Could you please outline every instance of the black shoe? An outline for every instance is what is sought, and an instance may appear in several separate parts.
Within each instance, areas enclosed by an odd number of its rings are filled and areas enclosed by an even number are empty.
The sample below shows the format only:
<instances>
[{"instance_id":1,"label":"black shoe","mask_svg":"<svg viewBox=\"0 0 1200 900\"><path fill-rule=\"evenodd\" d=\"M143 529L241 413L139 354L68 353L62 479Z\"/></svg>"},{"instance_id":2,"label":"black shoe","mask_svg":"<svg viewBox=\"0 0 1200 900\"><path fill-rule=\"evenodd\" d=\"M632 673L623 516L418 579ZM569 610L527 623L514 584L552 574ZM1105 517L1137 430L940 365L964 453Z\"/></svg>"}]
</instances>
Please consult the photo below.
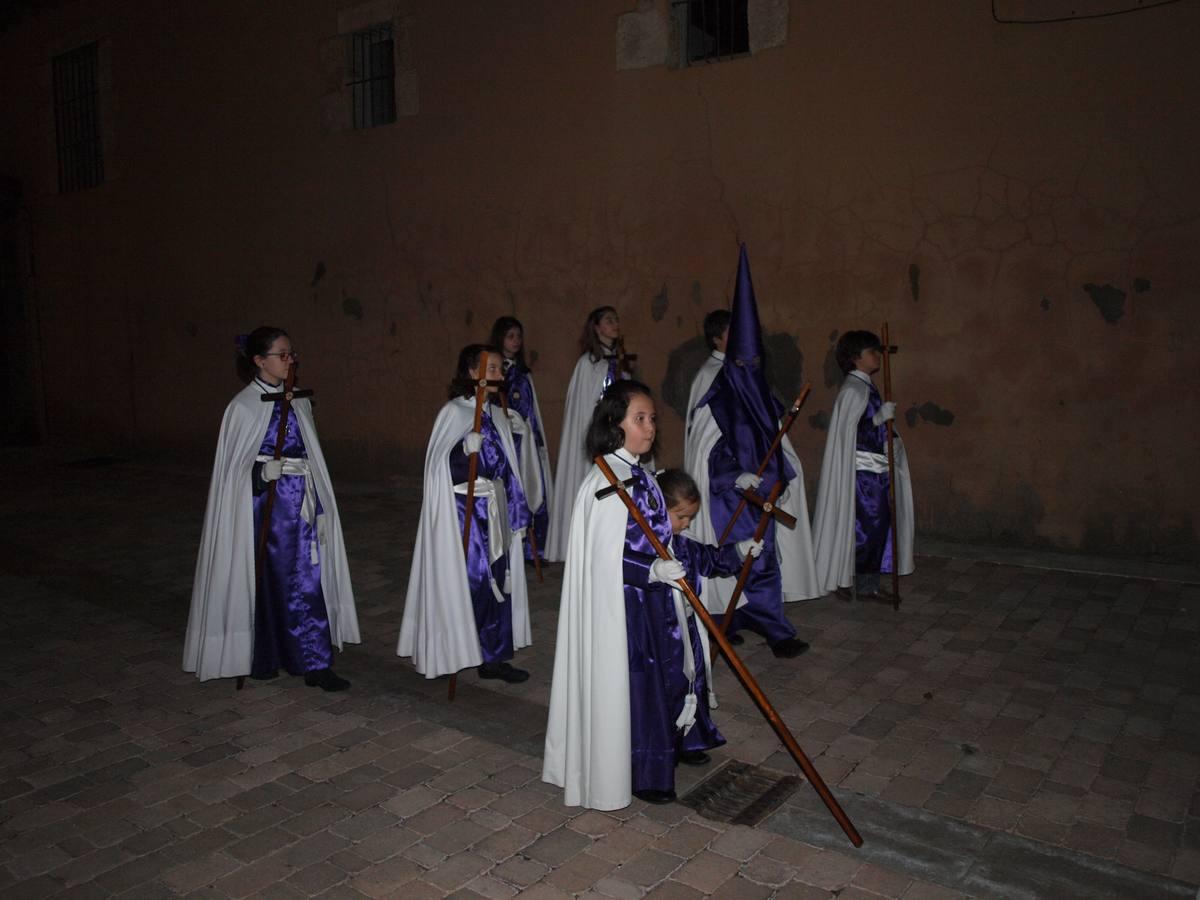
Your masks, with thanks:
<instances>
[{"instance_id":1,"label":"black shoe","mask_svg":"<svg viewBox=\"0 0 1200 900\"><path fill-rule=\"evenodd\" d=\"M670 803L675 801L677 797L675 790L665 791L651 789L633 790L633 795L639 799L651 804L660 805Z\"/></svg>"},{"instance_id":2,"label":"black shoe","mask_svg":"<svg viewBox=\"0 0 1200 900\"><path fill-rule=\"evenodd\" d=\"M736 633L726 636L729 643L734 646L740 646L745 642L743 637L740 633Z\"/></svg>"},{"instance_id":3,"label":"black shoe","mask_svg":"<svg viewBox=\"0 0 1200 900\"><path fill-rule=\"evenodd\" d=\"M318 687L329 692L343 691L351 687L351 682L336 675L331 668L326 668L305 673L305 682L306 686Z\"/></svg>"},{"instance_id":4,"label":"black shoe","mask_svg":"<svg viewBox=\"0 0 1200 900\"><path fill-rule=\"evenodd\" d=\"M692 766L699 766L707 764L711 761L711 757L703 751L697 750L692 751L680 751L677 755L677 761L682 764Z\"/></svg>"},{"instance_id":5,"label":"black shoe","mask_svg":"<svg viewBox=\"0 0 1200 900\"><path fill-rule=\"evenodd\" d=\"M514 667L505 661L500 663L483 663L477 668L480 679L499 679L512 684L521 683L529 679L529 672Z\"/></svg>"},{"instance_id":6,"label":"black shoe","mask_svg":"<svg viewBox=\"0 0 1200 900\"><path fill-rule=\"evenodd\" d=\"M779 658L795 658L807 651L810 645L796 638L789 638L770 645L772 651L775 656Z\"/></svg>"}]
</instances>

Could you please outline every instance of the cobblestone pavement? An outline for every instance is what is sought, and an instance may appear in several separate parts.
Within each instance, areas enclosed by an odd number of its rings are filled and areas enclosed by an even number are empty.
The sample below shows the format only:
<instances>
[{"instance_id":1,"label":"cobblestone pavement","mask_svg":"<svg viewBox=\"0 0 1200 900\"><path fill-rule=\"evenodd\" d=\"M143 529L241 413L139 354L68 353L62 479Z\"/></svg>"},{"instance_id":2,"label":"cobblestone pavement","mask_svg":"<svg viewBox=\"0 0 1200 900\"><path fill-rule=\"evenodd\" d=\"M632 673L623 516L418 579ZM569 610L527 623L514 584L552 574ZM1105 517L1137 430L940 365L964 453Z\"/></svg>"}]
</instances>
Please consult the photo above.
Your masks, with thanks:
<instances>
[{"instance_id":1,"label":"cobblestone pavement","mask_svg":"<svg viewBox=\"0 0 1200 900\"><path fill-rule=\"evenodd\" d=\"M0 663L0 896L397 897L721 897L1196 896L1200 878L1200 666L1200 589L1196 585L1074 574L954 559L920 557L900 610L827 598L788 608L811 652L795 661L777 660L751 636L743 658L866 839L861 850L851 847L806 783L754 828L709 820L683 805L634 805L613 814L567 808L539 776L561 567L552 567L533 597L535 644L516 661L533 672L529 683L510 687L462 673L456 703L445 701L445 682L423 680L394 655L419 498L417 482L342 487L339 495L365 643L342 654L336 668L355 683L351 692L327 695L287 676L236 692L231 681L200 683L178 667L208 474L203 467L146 458L92 463L47 450L5 452L0 581L6 606ZM704 769L680 769L680 795L731 759L794 775L797 768L722 662L717 720L729 742Z\"/></svg>"}]
</instances>

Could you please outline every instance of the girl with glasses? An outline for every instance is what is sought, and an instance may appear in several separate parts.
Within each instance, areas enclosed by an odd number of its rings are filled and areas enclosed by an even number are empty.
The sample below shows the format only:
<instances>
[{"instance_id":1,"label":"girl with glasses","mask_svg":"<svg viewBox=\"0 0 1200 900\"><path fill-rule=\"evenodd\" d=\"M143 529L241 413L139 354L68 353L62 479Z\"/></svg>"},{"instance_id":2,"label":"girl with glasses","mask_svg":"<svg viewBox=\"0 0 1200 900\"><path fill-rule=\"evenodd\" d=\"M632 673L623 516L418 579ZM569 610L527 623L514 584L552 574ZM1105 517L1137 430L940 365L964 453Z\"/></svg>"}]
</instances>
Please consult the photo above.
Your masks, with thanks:
<instances>
[{"instance_id":1,"label":"girl with glasses","mask_svg":"<svg viewBox=\"0 0 1200 900\"><path fill-rule=\"evenodd\" d=\"M342 691L351 685L332 671L333 648L360 639L342 531L329 475L307 397L291 400L279 459L274 458L281 425L282 401L263 401L263 395L282 393L295 353L284 330L263 325L239 341L239 372L248 383L227 406L221 425L200 546L185 643L183 668L203 679L249 675L262 680L275 677L281 668L326 691ZM261 558L258 552L264 526L267 532ZM263 523L269 505L270 520Z\"/></svg>"}]
</instances>

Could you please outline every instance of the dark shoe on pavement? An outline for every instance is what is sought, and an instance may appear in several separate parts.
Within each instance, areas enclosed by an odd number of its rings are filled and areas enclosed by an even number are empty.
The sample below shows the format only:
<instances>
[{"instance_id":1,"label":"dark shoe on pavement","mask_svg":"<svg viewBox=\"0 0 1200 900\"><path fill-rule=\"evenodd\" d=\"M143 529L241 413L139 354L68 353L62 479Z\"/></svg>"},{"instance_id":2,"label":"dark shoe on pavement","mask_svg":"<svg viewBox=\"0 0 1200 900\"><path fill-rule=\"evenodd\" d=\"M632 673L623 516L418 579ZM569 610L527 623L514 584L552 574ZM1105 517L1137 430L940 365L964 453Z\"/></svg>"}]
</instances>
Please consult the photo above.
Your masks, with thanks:
<instances>
[{"instance_id":1,"label":"dark shoe on pavement","mask_svg":"<svg viewBox=\"0 0 1200 900\"><path fill-rule=\"evenodd\" d=\"M679 763L692 766L699 766L704 765L710 762L711 758L705 751L696 750L694 751L682 751L678 753L677 758Z\"/></svg>"},{"instance_id":2,"label":"dark shoe on pavement","mask_svg":"<svg viewBox=\"0 0 1200 900\"><path fill-rule=\"evenodd\" d=\"M796 638L789 638L770 645L774 655L779 658L795 658L807 651L810 645Z\"/></svg>"},{"instance_id":3,"label":"dark shoe on pavement","mask_svg":"<svg viewBox=\"0 0 1200 900\"><path fill-rule=\"evenodd\" d=\"M509 683L521 683L529 679L529 672L514 667L505 661L499 663L483 663L478 668L478 672L481 679L499 679Z\"/></svg>"},{"instance_id":4,"label":"dark shoe on pavement","mask_svg":"<svg viewBox=\"0 0 1200 900\"><path fill-rule=\"evenodd\" d=\"M675 790L665 791L650 789L632 791L634 796L648 803L659 805L670 803L675 801L677 797Z\"/></svg>"},{"instance_id":5,"label":"dark shoe on pavement","mask_svg":"<svg viewBox=\"0 0 1200 900\"><path fill-rule=\"evenodd\" d=\"M739 633L735 632L727 637L730 644L734 646L741 646L744 642L743 636Z\"/></svg>"},{"instance_id":6,"label":"dark shoe on pavement","mask_svg":"<svg viewBox=\"0 0 1200 900\"><path fill-rule=\"evenodd\" d=\"M305 673L305 682L306 686L318 687L329 692L343 691L351 687L351 682L336 675L331 668L326 668Z\"/></svg>"}]
</instances>

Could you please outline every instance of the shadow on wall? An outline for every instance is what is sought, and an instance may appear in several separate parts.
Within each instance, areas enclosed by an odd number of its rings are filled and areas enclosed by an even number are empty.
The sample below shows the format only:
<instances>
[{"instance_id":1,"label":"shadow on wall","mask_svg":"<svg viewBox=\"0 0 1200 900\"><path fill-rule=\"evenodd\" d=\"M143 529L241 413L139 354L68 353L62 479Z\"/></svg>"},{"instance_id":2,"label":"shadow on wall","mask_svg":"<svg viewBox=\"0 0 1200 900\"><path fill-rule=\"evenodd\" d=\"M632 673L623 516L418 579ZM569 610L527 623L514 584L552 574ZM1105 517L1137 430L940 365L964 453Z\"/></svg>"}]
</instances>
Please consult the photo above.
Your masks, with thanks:
<instances>
[{"instance_id":1,"label":"shadow on wall","mask_svg":"<svg viewBox=\"0 0 1200 900\"><path fill-rule=\"evenodd\" d=\"M796 397L803 381L804 356L796 339L789 333L764 334L765 374L772 391L785 407ZM687 413L686 406L692 380L710 352L704 337L696 337L682 343L669 353L666 373L660 387L662 402L686 420Z\"/></svg>"}]
</instances>

